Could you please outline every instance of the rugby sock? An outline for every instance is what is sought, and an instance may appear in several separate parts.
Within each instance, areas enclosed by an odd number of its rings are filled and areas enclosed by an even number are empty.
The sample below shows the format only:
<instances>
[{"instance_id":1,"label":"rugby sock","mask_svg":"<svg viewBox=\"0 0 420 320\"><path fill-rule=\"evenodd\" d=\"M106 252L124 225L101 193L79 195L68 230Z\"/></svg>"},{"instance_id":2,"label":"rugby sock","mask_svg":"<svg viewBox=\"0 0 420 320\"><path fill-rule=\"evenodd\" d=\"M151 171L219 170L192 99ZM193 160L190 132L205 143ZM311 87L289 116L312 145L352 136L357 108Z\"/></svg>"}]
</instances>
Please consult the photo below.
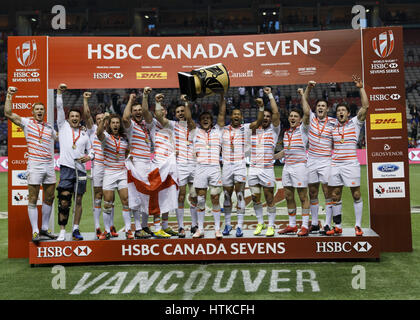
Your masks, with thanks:
<instances>
[{"instance_id":1,"label":"rugby sock","mask_svg":"<svg viewBox=\"0 0 420 320\"><path fill-rule=\"evenodd\" d=\"M102 200L100 199L95 199L94 202L94 208L93 212L94 220L95 229L101 228L100 227L100 222L101 206Z\"/></svg>"},{"instance_id":2,"label":"rugby sock","mask_svg":"<svg viewBox=\"0 0 420 320\"><path fill-rule=\"evenodd\" d=\"M176 210L176 214L178 226L180 228L184 228L184 207L179 205L177 209Z\"/></svg>"},{"instance_id":3,"label":"rugby sock","mask_svg":"<svg viewBox=\"0 0 420 320\"><path fill-rule=\"evenodd\" d=\"M289 226L291 227L295 227L296 225L296 208L292 209L288 209L289 222Z\"/></svg>"},{"instance_id":4,"label":"rugby sock","mask_svg":"<svg viewBox=\"0 0 420 320\"><path fill-rule=\"evenodd\" d=\"M49 228L49 222L52 210L52 206L47 204L44 202L43 201L42 208L42 225L41 229L44 230L48 230Z\"/></svg>"},{"instance_id":5,"label":"rugby sock","mask_svg":"<svg viewBox=\"0 0 420 320\"><path fill-rule=\"evenodd\" d=\"M220 231L220 217L221 213L220 206L216 205L218 206L213 206L212 212L214 220L215 231Z\"/></svg>"},{"instance_id":6,"label":"rugby sock","mask_svg":"<svg viewBox=\"0 0 420 320\"><path fill-rule=\"evenodd\" d=\"M192 205L190 205L191 224L193 226L197 226L198 224L197 211L197 207Z\"/></svg>"},{"instance_id":7,"label":"rugby sock","mask_svg":"<svg viewBox=\"0 0 420 320\"><path fill-rule=\"evenodd\" d=\"M237 215L238 225L242 230L243 225L245 210L246 204L243 196L243 192L241 191L237 193L238 204L237 209Z\"/></svg>"},{"instance_id":8,"label":"rugby sock","mask_svg":"<svg viewBox=\"0 0 420 320\"><path fill-rule=\"evenodd\" d=\"M79 225L75 224L73 226L73 231L77 230L78 228L79 230Z\"/></svg>"},{"instance_id":9,"label":"rugby sock","mask_svg":"<svg viewBox=\"0 0 420 320\"><path fill-rule=\"evenodd\" d=\"M141 219L142 215L141 217L141 212L138 210L132 210L134 218L135 228L135 230L139 230L142 229Z\"/></svg>"},{"instance_id":10,"label":"rugby sock","mask_svg":"<svg viewBox=\"0 0 420 320\"><path fill-rule=\"evenodd\" d=\"M316 226L317 224L318 226L318 217L319 207L319 203L318 199L312 199L310 200L310 204L311 220L312 220L311 224Z\"/></svg>"},{"instance_id":11,"label":"rugby sock","mask_svg":"<svg viewBox=\"0 0 420 320\"><path fill-rule=\"evenodd\" d=\"M363 205L363 201L361 197L359 200L354 201L355 222L355 226L357 226L361 227L362 219Z\"/></svg>"},{"instance_id":12,"label":"rugby sock","mask_svg":"<svg viewBox=\"0 0 420 320\"><path fill-rule=\"evenodd\" d=\"M244 214L245 209L238 209L237 214L237 226L242 229L243 228Z\"/></svg>"},{"instance_id":13,"label":"rugby sock","mask_svg":"<svg viewBox=\"0 0 420 320\"><path fill-rule=\"evenodd\" d=\"M108 208L104 208L103 220L104 224L105 231L109 233L112 231L110 231L111 225L111 217L112 207Z\"/></svg>"},{"instance_id":14,"label":"rugby sock","mask_svg":"<svg viewBox=\"0 0 420 320\"><path fill-rule=\"evenodd\" d=\"M325 225L331 226L332 216L332 206L333 202L332 199L329 198L325 200L325 206L326 204L325 212L326 216Z\"/></svg>"},{"instance_id":15,"label":"rugby sock","mask_svg":"<svg viewBox=\"0 0 420 320\"><path fill-rule=\"evenodd\" d=\"M224 207L224 211L225 225L231 225L231 214L232 208L230 207Z\"/></svg>"},{"instance_id":16,"label":"rugby sock","mask_svg":"<svg viewBox=\"0 0 420 320\"><path fill-rule=\"evenodd\" d=\"M302 226L306 228L307 230L308 228L309 222L310 208L306 209L302 209Z\"/></svg>"},{"instance_id":17,"label":"rugby sock","mask_svg":"<svg viewBox=\"0 0 420 320\"><path fill-rule=\"evenodd\" d=\"M169 212L165 212L167 213L162 213L162 227L164 230L167 229L169 225L168 226L168 222Z\"/></svg>"},{"instance_id":18,"label":"rugby sock","mask_svg":"<svg viewBox=\"0 0 420 320\"><path fill-rule=\"evenodd\" d=\"M122 210L122 214L125 226L125 232L129 232L127 231L131 230L131 216L129 208L123 208ZM111 218L112 220L112 211L111 213ZM114 222L113 221L113 220L110 221Z\"/></svg>"},{"instance_id":19,"label":"rugby sock","mask_svg":"<svg viewBox=\"0 0 420 320\"><path fill-rule=\"evenodd\" d=\"M36 205L28 205L28 214L29 218L32 228L32 233L36 232L39 233L38 222L38 210Z\"/></svg>"},{"instance_id":20,"label":"rugby sock","mask_svg":"<svg viewBox=\"0 0 420 320\"><path fill-rule=\"evenodd\" d=\"M144 228L148 227L148 219L149 217L147 213L145 212L141 212L141 227Z\"/></svg>"},{"instance_id":21,"label":"rugby sock","mask_svg":"<svg viewBox=\"0 0 420 320\"><path fill-rule=\"evenodd\" d=\"M341 228L342 209L342 202L340 201L333 203L332 209L333 215L333 220L336 227Z\"/></svg>"},{"instance_id":22,"label":"rugby sock","mask_svg":"<svg viewBox=\"0 0 420 320\"><path fill-rule=\"evenodd\" d=\"M204 225L205 213L205 209L203 210L197 209L197 214L198 228L203 231L204 231Z\"/></svg>"},{"instance_id":23,"label":"rugby sock","mask_svg":"<svg viewBox=\"0 0 420 320\"><path fill-rule=\"evenodd\" d=\"M155 229L154 232L157 232L161 230L161 221L160 216L161 215L157 214L153 216L153 220Z\"/></svg>"},{"instance_id":24,"label":"rugby sock","mask_svg":"<svg viewBox=\"0 0 420 320\"><path fill-rule=\"evenodd\" d=\"M262 203L254 203L253 208L254 206L255 215L256 213L257 220L259 224L263 224L264 223L263 212L263 208Z\"/></svg>"},{"instance_id":25,"label":"rugby sock","mask_svg":"<svg viewBox=\"0 0 420 320\"><path fill-rule=\"evenodd\" d=\"M276 207L269 207L267 208L268 214L268 221L269 221L268 225L269 227L273 227L275 226L276 212Z\"/></svg>"},{"instance_id":26,"label":"rugby sock","mask_svg":"<svg viewBox=\"0 0 420 320\"><path fill-rule=\"evenodd\" d=\"M112 206L111 214L110 215L110 219L111 225L114 225L114 206ZM128 215L130 219L130 226L131 224L131 214L128 208Z\"/></svg>"}]
</instances>

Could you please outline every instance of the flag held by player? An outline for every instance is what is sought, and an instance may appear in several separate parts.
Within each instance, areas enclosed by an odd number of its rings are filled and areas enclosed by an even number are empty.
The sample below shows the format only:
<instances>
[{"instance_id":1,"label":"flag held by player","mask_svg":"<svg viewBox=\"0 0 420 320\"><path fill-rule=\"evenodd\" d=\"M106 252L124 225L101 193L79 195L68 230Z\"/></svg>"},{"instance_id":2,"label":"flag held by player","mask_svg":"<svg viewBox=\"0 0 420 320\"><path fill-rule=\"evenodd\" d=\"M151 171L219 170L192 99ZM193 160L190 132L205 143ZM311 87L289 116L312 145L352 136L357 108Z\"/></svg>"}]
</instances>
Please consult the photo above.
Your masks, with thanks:
<instances>
[{"instance_id":1,"label":"flag held by player","mask_svg":"<svg viewBox=\"0 0 420 320\"><path fill-rule=\"evenodd\" d=\"M129 206L131 209L144 211L149 213L149 215L155 215L175 210L178 206L178 179L176 165L176 161L174 156L170 156L166 161L160 164L149 173L146 181L136 170L131 160L126 160L127 174L127 180L129 193L137 196L129 197Z\"/></svg>"}]
</instances>

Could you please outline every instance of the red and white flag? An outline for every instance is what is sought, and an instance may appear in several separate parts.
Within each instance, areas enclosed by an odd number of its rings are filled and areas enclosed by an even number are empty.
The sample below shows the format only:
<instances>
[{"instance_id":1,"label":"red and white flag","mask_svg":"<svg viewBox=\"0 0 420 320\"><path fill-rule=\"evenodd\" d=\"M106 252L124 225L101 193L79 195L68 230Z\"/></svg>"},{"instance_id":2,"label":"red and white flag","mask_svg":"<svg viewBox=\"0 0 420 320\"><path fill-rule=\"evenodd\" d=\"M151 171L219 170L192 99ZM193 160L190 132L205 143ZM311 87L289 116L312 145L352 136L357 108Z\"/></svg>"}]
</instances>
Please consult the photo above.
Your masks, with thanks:
<instances>
[{"instance_id":1,"label":"red and white flag","mask_svg":"<svg viewBox=\"0 0 420 320\"><path fill-rule=\"evenodd\" d=\"M175 157L170 155L167 160L161 163L152 163L152 170L148 175L146 180L142 177L143 175L138 174L131 160L126 160L127 174L127 179L129 195L129 207L132 209L150 213L148 215L155 215L175 210L178 206L178 177Z\"/></svg>"}]
</instances>

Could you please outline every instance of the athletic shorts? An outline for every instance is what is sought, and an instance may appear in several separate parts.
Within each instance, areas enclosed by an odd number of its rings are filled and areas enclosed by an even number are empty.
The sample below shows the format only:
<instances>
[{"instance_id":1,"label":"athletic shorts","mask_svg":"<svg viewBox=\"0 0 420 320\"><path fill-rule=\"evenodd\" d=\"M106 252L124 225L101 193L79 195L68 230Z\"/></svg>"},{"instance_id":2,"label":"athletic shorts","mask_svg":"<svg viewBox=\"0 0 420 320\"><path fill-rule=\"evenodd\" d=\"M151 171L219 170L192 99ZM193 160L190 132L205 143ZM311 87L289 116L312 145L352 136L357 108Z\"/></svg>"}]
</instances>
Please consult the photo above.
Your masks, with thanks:
<instances>
[{"instance_id":1,"label":"athletic shorts","mask_svg":"<svg viewBox=\"0 0 420 320\"><path fill-rule=\"evenodd\" d=\"M92 167L91 172L92 170L93 186L96 187L101 187L101 189L103 185L104 175L105 166L102 164L94 164Z\"/></svg>"},{"instance_id":2,"label":"athletic shorts","mask_svg":"<svg viewBox=\"0 0 420 320\"><path fill-rule=\"evenodd\" d=\"M60 168L60 180L58 186L58 188L68 189L72 189L76 192L76 170L72 168L71 168L61 165ZM77 188L77 194L79 195L83 195L86 191L86 172L83 172L78 170L79 182Z\"/></svg>"},{"instance_id":3,"label":"athletic shorts","mask_svg":"<svg viewBox=\"0 0 420 320\"><path fill-rule=\"evenodd\" d=\"M178 164L177 167L178 172L179 186L183 186L188 184L189 183L193 183L195 174L196 164L194 163L192 164Z\"/></svg>"},{"instance_id":4,"label":"athletic shorts","mask_svg":"<svg viewBox=\"0 0 420 320\"><path fill-rule=\"evenodd\" d=\"M245 163L242 163L238 164L225 164L223 165L222 174L222 180L223 186L229 187L234 185L236 183L246 183L246 178L247 174L246 165Z\"/></svg>"},{"instance_id":5,"label":"athletic shorts","mask_svg":"<svg viewBox=\"0 0 420 320\"><path fill-rule=\"evenodd\" d=\"M328 183L329 186L337 186L356 187L360 186L360 177L361 175L360 170L360 166L357 162L352 164L348 164L336 166L332 166Z\"/></svg>"},{"instance_id":6,"label":"athletic shorts","mask_svg":"<svg viewBox=\"0 0 420 320\"><path fill-rule=\"evenodd\" d=\"M318 183L327 184L328 184L329 175L330 175L331 166L331 162L329 161L325 161L319 160L321 161L312 161L310 164L309 161L307 165L308 175L308 184Z\"/></svg>"},{"instance_id":7,"label":"athletic shorts","mask_svg":"<svg viewBox=\"0 0 420 320\"><path fill-rule=\"evenodd\" d=\"M193 186L197 189L198 188L203 189L209 187L209 186L220 187L222 186L221 173L221 169L219 165L203 165L197 164L195 174Z\"/></svg>"},{"instance_id":8,"label":"athletic shorts","mask_svg":"<svg viewBox=\"0 0 420 320\"><path fill-rule=\"evenodd\" d=\"M109 170L105 169L104 172L103 183L103 187L102 185L103 190L112 191L116 189L119 190L126 188L128 188L127 181L127 171L125 170Z\"/></svg>"},{"instance_id":9,"label":"athletic shorts","mask_svg":"<svg viewBox=\"0 0 420 320\"><path fill-rule=\"evenodd\" d=\"M250 166L248 174L248 186L255 186L260 185L264 187L275 187L276 183L274 169L273 167L269 168L261 168Z\"/></svg>"},{"instance_id":10,"label":"athletic shorts","mask_svg":"<svg viewBox=\"0 0 420 320\"><path fill-rule=\"evenodd\" d=\"M29 161L27 168L27 181L28 185L35 185L52 184L56 184L56 176L54 166L54 162L46 163L30 163Z\"/></svg>"},{"instance_id":11,"label":"athletic shorts","mask_svg":"<svg viewBox=\"0 0 420 320\"><path fill-rule=\"evenodd\" d=\"M305 163L296 163L298 164L286 165L283 167L282 178L282 183L284 187L305 188L308 186L308 171Z\"/></svg>"}]
</instances>

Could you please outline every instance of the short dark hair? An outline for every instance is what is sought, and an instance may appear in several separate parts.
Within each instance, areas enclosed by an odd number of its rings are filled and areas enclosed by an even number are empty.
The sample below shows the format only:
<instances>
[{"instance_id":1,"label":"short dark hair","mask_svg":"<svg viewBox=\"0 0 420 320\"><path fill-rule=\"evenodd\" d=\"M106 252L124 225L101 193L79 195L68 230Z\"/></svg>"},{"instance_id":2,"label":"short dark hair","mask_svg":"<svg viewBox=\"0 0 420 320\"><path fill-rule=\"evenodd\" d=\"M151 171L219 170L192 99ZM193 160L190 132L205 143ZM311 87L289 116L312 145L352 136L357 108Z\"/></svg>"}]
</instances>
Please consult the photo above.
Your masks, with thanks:
<instances>
[{"instance_id":1,"label":"short dark hair","mask_svg":"<svg viewBox=\"0 0 420 320\"><path fill-rule=\"evenodd\" d=\"M68 112L68 116L71 112L75 112L79 113L80 117L82 116L81 110L80 109L76 107L72 107Z\"/></svg>"},{"instance_id":2,"label":"short dark hair","mask_svg":"<svg viewBox=\"0 0 420 320\"><path fill-rule=\"evenodd\" d=\"M240 107L236 106L231 110L231 116L235 110L237 110L241 112L242 115L242 111Z\"/></svg>"},{"instance_id":3,"label":"short dark hair","mask_svg":"<svg viewBox=\"0 0 420 320\"><path fill-rule=\"evenodd\" d=\"M338 107L343 106L347 109L348 112L350 112L350 108L346 102L341 102L337 104L336 109L337 111Z\"/></svg>"},{"instance_id":4,"label":"short dark hair","mask_svg":"<svg viewBox=\"0 0 420 320\"><path fill-rule=\"evenodd\" d=\"M293 112L295 112L299 114L301 118L303 117L303 113L302 109L295 107L294 107L289 111L289 115Z\"/></svg>"},{"instance_id":5,"label":"short dark hair","mask_svg":"<svg viewBox=\"0 0 420 320\"><path fill-rule=\"evenodd\" d=\"M205 115L209 115L211 118L212 124L213 122L213 117L212 113L211 113L208 111L205 111L201 112L198 119L199 119L199 123L200 122L202 117Z\"/></svg>"},{"instance_id":6,"label":"short dark hair","mask_svg":"<svg viewBox=\"0 0 420 320\"><path fill-rule=\"evenodd\" d=\"M324 99L320 98L322 99L317 99L315 103L315 107L319 102L325 102L328 108L329 106L328 101L325 99Z\"/></svg>"}]
</instances>

